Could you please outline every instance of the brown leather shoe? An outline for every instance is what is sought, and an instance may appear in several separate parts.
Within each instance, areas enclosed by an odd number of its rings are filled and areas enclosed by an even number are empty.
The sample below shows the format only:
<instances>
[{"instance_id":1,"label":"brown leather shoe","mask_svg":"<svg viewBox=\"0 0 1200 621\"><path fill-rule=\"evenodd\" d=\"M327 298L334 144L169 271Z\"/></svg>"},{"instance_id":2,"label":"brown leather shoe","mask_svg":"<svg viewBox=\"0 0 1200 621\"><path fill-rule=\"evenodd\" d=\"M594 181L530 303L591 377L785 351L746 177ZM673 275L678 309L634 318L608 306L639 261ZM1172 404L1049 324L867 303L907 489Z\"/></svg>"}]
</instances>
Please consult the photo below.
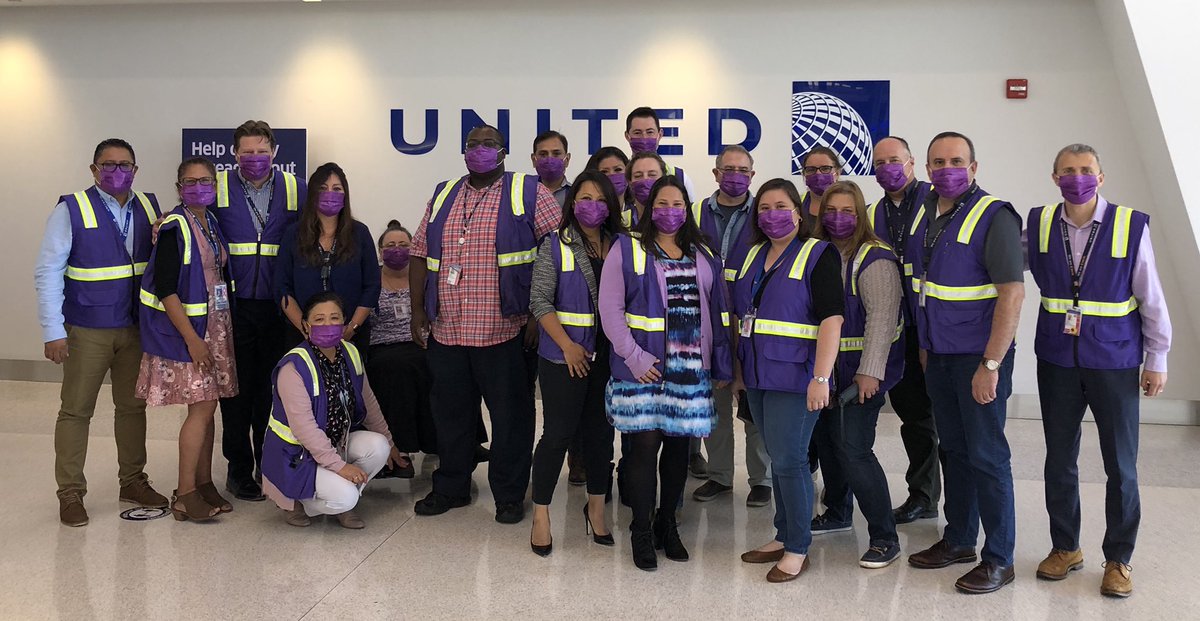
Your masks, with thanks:
<instances>
[{"instance_id":1,"label":"brown leather shoe","mask_svg":"<svg viewBox=\"0 0 1200 621\"><path fill-rule=\"evenodd\" d=\"M365 522L351 510L334 516L342 527L348 529L361 529L365 528Z\"/></svg>"},{"instance_id":2,"label":"brown leather shoe","mask_svg":"<svg viewBox=\"0 0 1200 621\"><path fill-rule=\"evenodd\" d=\"M296 508L293 510L288 512L285 520L287 524L297 527L306 527L311 524L311 520L302 507L297 503Z\"/></svg>"},{"instance_id":3,"label":"brown leather shoe","mask_svg":"<svg viewBox=\"0 0 1200 621\"><path fill-rule=\"evenodd\" d=\"M1036 574L1039 578L1047 580L1064 580L1070 572L1082 569L1084 558L1081 550L1069 551L1057 549L1052 549L1048 556L1039 564Z\"/></svg>"},{"instance_id":4,"label":"brown leather shoe","mask_svg":"<svg viewBox=\"0 0 1200 621\"><path fill-rule=\"evenodd\" d=\"M972 570L963 576L956 582L955 587L961 592L971 594L982 594L994 592L1015 580L1015 574L1013 566L998 566L986 561L979 564Z\"/></svg>"},{"instance_id":5,"label":"brown leather shoe","mask_svg":"<svg viewBox=\"0 0 1200 621\"><path fill-rule=\"evenodd\" d=\"M78 527L86 525L89 521L89 517L82 502L82 496L76 492L67 492L59 495L60 507L60 520L62 524L72 527Z\"/></svg>"},{"instance_id":6,"label":"brown leather shoe","mask_svg":"<svg viewBox=\"0 0 1200 621\"><path fill-rule=\"evenodd\" d=\"M142 479L120 488L119 499L122 502L126 502L136 504L143 507L154 508L164 508L168 507L169 503L168 499L154 490L147 479Z\"/></svg>"},{"instance_id":7,"label":"brown leather shoe","mask_svg":"<svg viewBox=\"0 0 1200 621\"><path fill-rule=\"evenodd\" d=\"M779 583L788 582L794 580L807 570L809 566L809 558L806 556L802 564L800 571L794 574L790 574L779 569L777 565L772 567L766 577L767 581L771 583Z\"/></svg>"},{"instance_id":8,"label":"brown leather shoe","mask_svg":"<svg viewBox=\"0 0 1200 621\"><path fill-rule=\"evenodd\" d=\"M972 563L977 561L977 555L974 547L966 546L952 546L943 539L927 549L910 555L908 559L909 564L915 567L923 569L937 569L944 568L957 563Z\"/></svg>"},{"instance_id":9,"label":"brown leather shoe","mask_svg":"<svg viewBox=\"0 0 1200 621\"><path fill-rule=\"evenodd\" d=\"M1117 561L1107 561L1103 564L1105 571L1100 592L1106 596L1125 598L1132 594L1133 586L1131 578L1132 567Z\"/></svg>"},{"instance_id":10,"label":"brown leather shoe","mask_svg":"<svg viewBox=\"0 0 1200 621\"><path fill-rule=\"evenodd\" d=\"M765 551L753 550L746 552L741 555L742 562L754 564L773 563L777 562L783 558L784 552L784 548L778 550L766 552Z\"/></svg>"}]
</instances>

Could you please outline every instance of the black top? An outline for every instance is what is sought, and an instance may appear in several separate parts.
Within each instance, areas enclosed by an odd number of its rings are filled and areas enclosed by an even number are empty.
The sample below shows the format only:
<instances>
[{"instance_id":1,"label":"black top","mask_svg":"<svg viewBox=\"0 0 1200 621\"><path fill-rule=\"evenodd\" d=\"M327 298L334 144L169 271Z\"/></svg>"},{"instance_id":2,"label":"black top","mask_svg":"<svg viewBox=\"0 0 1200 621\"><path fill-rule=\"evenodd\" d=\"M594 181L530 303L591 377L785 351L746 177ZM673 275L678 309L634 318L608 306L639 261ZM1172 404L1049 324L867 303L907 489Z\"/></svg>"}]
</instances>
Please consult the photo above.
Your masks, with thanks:
<instances>
[{"instance_id":1,"label":"black top","mask_svg":"<svg viewBox=\"0 0 1200 621\"><path fill-rule=\"evenodd\" d=\"M178 294L180 274L182 266L178 240L179 232L175 227L160 231L155 247L154 266L154 281L153 285L156 297L160 300L170 296ZM227 263L222 272L222 279L226 284L230 281Z\"/></svg>"},{"instance_id":2,"label":"black top","mask_svg":"<svg viewBox=\"0 0 1200 621\"><path fill-rule=\"evenodd\" d=\"M844 315L845 309L844 287L841 272L841 258L838 249L830 244L818 258L812 272L812 282L810 287L814 317L818 324L825 319L833 316Z\"/></svg>"},{"instance_id":3,"label":"black top","mask_svg":"<svg viewBox=\"0 0 1200 621\"><path fill-rule=\"evenodd\" d=\"M605 334L601 323L597 320L596 327L596 332L594 348L596 359L604 358L608 356L611 345ZM602 272L604 259L598 257L590 256L588 258L594 274L598 277Z\"/></svg>"}]
</instances>

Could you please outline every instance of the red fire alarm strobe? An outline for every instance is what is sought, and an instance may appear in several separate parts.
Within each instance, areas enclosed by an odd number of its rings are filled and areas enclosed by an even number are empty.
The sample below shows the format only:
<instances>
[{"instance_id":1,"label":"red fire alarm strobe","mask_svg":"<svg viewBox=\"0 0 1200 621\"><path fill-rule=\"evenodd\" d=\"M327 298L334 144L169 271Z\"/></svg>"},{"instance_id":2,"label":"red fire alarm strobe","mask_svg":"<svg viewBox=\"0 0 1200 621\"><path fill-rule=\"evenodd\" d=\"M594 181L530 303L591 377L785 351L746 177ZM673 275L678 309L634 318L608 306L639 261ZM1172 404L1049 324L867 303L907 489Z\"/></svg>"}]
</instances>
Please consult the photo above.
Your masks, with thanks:
<instances>
[{"instance_id":1,"label":"red fire alarm strobe","mask_svg":"<svg viewBox=\"0 0 1200 621\"><path fill-rule=\"evenodd\" d=\"M1008 99L1027 99L1028 95L1028 79L1008 79L1007 82L1006 95Z\"/></svg>"}]
</instances>

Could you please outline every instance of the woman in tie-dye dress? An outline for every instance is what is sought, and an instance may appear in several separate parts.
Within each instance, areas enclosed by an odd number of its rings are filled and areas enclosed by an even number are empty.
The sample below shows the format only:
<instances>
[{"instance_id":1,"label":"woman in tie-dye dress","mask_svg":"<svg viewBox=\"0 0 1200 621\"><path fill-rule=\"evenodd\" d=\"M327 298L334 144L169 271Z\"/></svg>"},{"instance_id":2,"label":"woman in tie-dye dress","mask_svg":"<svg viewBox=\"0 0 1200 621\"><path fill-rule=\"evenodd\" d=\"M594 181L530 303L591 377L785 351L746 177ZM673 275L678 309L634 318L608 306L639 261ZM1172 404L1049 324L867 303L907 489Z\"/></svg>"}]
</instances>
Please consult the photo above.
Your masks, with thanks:
<instances>
[{"instance_id":1,"label":"woman in tie-dye dress","mask_svg":"<svg viewBox=\"0 0 1200 621\"><path fill-rule=\"evenodd\" d=\"M642 217L631 236L619 236L603 268L599 307L604 331L612 339L611 378L605 399L610 423L625 435L624 493L628 495L633 512L631 535L634 563L649 571L657 566L655 548L663 548L668 559L685 562L689 557L677 533L675 513L686 479L690 438L708 436L714 426L713 381L722 386L733 378L722 264L707 247L694 220L689 214L687 193L678 177L667 176L654 183L648 202L651 217ZM657 514L654 514L658 472L662 475Z\"/></svg>"}]
</instances>

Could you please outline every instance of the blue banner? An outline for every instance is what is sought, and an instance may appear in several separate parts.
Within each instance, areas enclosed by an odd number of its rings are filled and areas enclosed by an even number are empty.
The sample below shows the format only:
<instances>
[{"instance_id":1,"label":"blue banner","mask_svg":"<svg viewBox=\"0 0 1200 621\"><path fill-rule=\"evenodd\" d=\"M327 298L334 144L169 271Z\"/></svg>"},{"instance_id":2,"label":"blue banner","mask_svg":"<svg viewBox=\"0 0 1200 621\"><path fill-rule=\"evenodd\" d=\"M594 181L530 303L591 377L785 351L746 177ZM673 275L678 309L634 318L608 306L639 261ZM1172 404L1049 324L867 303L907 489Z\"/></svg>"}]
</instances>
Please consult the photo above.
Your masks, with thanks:
<instances>
[{"instance_id":1,"label":"blue banner","mask_svg":"<svg viewBox=\"0 0 1200 621\"><path fill-rule=\"evenodd\" d=\"M236 159L233 154L232 140L234 129L184 128L182 132L182 159L194 157L204 157L214 162L218 171L236 169ZM277 144L273 160L273 166L282 171L292 173L303 179L307 178L306 164L307 142L307 129L273 129Z\"/></svg>"},{"instance_id":2,"label":"blue banner","mask_svg":"<svg viewBox=\"0 0 1200 621\"><path fill-rule=\"evenodd\" d=\"M890 134L890 82L885 80L873 81L809 82L793 82L792 107L792 174L802 174L802 158L814 146L823 145L837 152L843 161L842 175L868 176L874 174L872 160L874 143Z\"/></svg>"}]
</instances>

